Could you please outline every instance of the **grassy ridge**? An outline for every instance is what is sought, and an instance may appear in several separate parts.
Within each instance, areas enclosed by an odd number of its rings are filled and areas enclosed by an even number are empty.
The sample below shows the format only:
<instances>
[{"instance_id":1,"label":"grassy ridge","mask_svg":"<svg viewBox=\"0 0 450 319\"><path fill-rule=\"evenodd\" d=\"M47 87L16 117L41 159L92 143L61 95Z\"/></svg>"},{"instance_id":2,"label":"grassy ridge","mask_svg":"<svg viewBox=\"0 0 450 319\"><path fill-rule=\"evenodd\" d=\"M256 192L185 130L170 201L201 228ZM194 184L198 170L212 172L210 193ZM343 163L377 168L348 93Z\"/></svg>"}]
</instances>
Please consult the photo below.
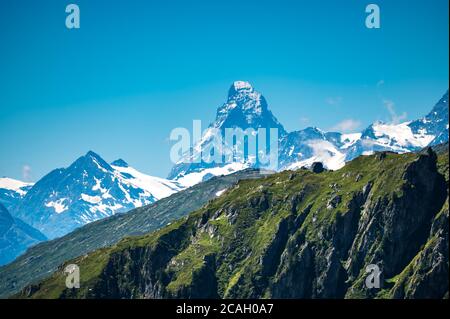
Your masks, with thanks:
<instances>
[{"instance_id":1,"label":"grassy ridge","mask_svg":"<svg viewBox=\"0 0 450 319\"><path fill-rule=\"evenodd\" d=\"M258 170L247 170L230 175L214 178L161 200L154 204L133 210L125 214L120 214L89 224L74 231L63 237L36 245L28 249L28 251L11 263L0 268L0 297L6 297L18 291L26 285L43 279L56 270L58 266L66 261L86 254L97 249L115 244L124 237L135 235L142 235L165 226L169 223L199 208L209 200L215 198L217 192L229 187L241 179L260 177Z\"/></svg>"},{"instance_id":2,"label":"grassy ridge","mask_svg":"<svg viewBox=\"0 0 450 319\"><path fill-rule=\"evenodd\" d=\"M381 153L357 158L338 171L328 171L318 174L305 170L283 172L253 180L243 180L216 199L189 215L160 230L142 236L126 238L111 247L102 249L69 262L79 264L81 272L81 290L65 290L63 267L38 285L30 286L21 292L18 297L35 298L260 298L272 297L295 298L372 298L443 297L448 289L448 150L437 157L433 152L403 154ZM383 271L383 287L375 292L364 288L365 266L371 263L379 264ZM438 257L443 263L434 268L428 264ZM439 286L439 282L447 282L447 286Z\"/></svg>"}]
</instances>

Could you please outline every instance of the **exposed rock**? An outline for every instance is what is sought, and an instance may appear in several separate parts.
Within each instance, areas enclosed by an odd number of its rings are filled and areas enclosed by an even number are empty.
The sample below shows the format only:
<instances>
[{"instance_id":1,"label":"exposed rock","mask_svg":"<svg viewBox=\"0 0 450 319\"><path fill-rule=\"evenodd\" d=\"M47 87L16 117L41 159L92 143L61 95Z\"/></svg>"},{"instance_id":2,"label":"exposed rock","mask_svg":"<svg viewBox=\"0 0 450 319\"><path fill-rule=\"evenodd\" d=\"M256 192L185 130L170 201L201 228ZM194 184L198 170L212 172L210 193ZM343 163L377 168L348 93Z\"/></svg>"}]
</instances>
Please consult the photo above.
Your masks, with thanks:
<instances>
[{"instance_id":1,"label":"exposed rock","mask_svg":"<svg viewBox=\"0 0 450 319\"><path fill-rule=\"evenodd\" d=\"M311 166L311 171L315 173L322 173L324 171L324 167L322 163L320 162L314 162Z\"/></svg>"},{"instance_id":2,"label":"exposed rock","mask_svg":"<svg viewBox=\"0 0 450 319\"><path fill-rule=\"evenodd\" d=\"M341 202L342 196L340 195L333 195L330 200L329 200L327 204L327 208L328 210L335 209Z\"/></svg>"}]
</instances>

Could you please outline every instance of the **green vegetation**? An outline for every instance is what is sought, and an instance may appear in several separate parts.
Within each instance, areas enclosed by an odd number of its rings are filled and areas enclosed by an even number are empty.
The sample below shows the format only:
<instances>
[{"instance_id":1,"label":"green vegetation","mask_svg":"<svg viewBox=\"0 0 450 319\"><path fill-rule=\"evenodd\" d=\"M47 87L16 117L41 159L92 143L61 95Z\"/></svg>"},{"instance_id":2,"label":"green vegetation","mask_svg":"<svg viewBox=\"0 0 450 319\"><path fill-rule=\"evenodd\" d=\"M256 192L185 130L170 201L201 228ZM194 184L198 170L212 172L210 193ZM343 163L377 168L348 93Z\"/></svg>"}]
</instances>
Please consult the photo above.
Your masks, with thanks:
<instances>
[{"instance_id":1,"label":"green vegetation","mask_svg":"<svg viewBox=\"0 0 450 319\"><path fill-rule=\"evenodd\" d=\"M82 256L97 249L113 245L125 237L143 235L164 227L175 220L181 218L191 212L198 209L210 200L216 198L216 193L233 185L239 180L260 177L259 170L246 170L232 175L217 177L163 199L154 204L134 210L125 214L120 214L86 225L63 237L50 241L42 243L28 249L28 251L13 262L0 268L0 299L17 292L25 286L41 280L59 268L57 267L68 260ZM140 245L145 245L145 239ZM134 243L139 246L139 241ZM123 245L128 244L124 240ZM155 237L150 234L150 238Z\"/></svg>"},{"instance_id":2,"label":"green vegetation","mask_svg":"<svg viewBox=\"0 0 450 319\"><path fill-rule=\"evenodd\" d=\"M68 297L89 298L188 298L195 297L214 298L345 298L442 298L448 291L448 175L448 151L437 158L434 153L408 154L379 153L357 158L338 171L327 171L317 174L307 170L287 171L255 179L242 180L222 195L189 215L157 231L141 236L125 238L113 246L99 250L69 262L79 264L81 272L81 289L68 292L64 287L64 275L61 268L40 284L25 288L17 297L46 298ZM370 290L364 286L365 266L374 263L381 266L384 275L382 289ZM443 263L438 267L432 266L437 257Z\"/></svg>"}]
</instances>

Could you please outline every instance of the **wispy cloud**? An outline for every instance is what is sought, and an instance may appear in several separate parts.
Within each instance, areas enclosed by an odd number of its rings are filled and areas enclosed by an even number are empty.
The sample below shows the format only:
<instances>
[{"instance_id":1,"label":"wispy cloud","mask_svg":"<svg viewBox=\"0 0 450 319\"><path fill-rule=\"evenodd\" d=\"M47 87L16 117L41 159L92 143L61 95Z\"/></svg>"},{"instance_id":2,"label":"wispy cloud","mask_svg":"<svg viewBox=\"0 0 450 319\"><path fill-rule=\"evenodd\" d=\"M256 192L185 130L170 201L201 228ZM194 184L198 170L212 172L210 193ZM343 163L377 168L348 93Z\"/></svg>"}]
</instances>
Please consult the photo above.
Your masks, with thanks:
<instances>
[{"instance_id":1,"label":"wispy cloud","mask_svg":"<svg viewBox=\"0 0 450 319\"><path fill-rule=\"evenodd\" d=\"M398 114L397 113L395 110L395 104L392 100L384 99L383 102L384 106L385 106L389 113L391 118L390 121L393 124L397 124L407 119L407 113L405 112Z\"/></svg>"},{"instance_id":2,"label":"wispy cloud","mask_svg":"<svg viewBox=\"0 0 450 319\"><path fill-rule=\"evenodd\" d=\"M350 119L346 119L338 123L331 128L331 130L340 132L345 133L349 133L357 131L361 126L362 123L358 120Z\"/></svg>"},{"instance_id":3,"label":"wispy cloud","mask_svg":"<svg viewBox=\"0 0 450 319\"><path fill-rule=\"evenodd\" d=\"M22 177L23 181L28 182L30 182L32 179L32 170L30 166L28 165L24 165L22 168Z\"/></svg>"},{"instance_id":4,"label":"wispy cloud","mask_svg":"<svg viewBox=\"0 0 450 319\"><path fill-rule=\"evenodd\" d=\"M325 101L326 101L327 104L335 106L338 105L340 105L342 101L343 100L341 96L337 96L335 97L327 97Z\"/></svg>"},{"instance_id":5,"label":"wispy cloud","mask_svg":"<svg viewBox=\"0 0 450 319\"><path fill-rule=\"evenodd\" d=\"M385 81L383 80L379 80L376 85L378 87L380 87L384 85L385 83Z\"/></svg>"}]
</instances>

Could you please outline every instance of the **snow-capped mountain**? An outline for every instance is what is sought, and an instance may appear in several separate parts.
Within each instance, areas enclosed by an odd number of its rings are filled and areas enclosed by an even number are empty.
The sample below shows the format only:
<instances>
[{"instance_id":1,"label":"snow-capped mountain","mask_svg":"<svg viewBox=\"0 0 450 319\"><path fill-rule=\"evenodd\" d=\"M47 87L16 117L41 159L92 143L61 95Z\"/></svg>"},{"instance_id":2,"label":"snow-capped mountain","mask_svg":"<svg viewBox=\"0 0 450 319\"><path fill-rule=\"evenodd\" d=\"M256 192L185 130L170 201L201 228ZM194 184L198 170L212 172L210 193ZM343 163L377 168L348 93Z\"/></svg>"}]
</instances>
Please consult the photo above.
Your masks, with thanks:
<instances>
[{"instance_id":1,"label":"snow-capped mountain","mask_svg":"<svg viewBox=\"0 0 450 319\"><path fill-rule=\"evenodd\" d=\"M431 142L431 145L437 145L448 141L449 137L449 122L448 91L444 95L433 108L430 113L423 118L410 123L409 126L414 134L422 135L426 135L430 137L434 136L434 138Z\"/></svg>"},{"instance_id":2,"label":"snow-capped mountain","mask_svg":"<svg viewBox=\"0 0 450 319\"><path fill-rule=\"evenodd\" d=\"M149 204L174 193L182 189L178 183L159 178L146 175L129 166L124 160L118 160L108 164L98 155L90 151L67 168L57 169L46 175L31 188L11 213L16 217L21 219L38 229L49 238L53 238L61 236L80 226L111 215Z\"/></svg>"},{"instance_id":3,"label":"snow-capped mountain","mask_svg":"<svg viewBox=\"0 0 450 319\"><path fill-rule=\"evenodd\" d=\"M386 150L401 153L419 150L427 146L440 144L448 141L448 118L449 114L448 101L448 90L432 109L431 112L424 117L415 121L393 124L378 122L371 125L362 132L360 137L348 150L345 160L348 161L362 154L370 154L376 151L382 151Z\"/></svg>"},{"instance_id":4,"label":"snow-capped mountain","mask_svg":"<svg viewBox=\"0 0 450 319\"><path fill-rule=\"evenodd\" d=\"M280 169L294 169L304 166L308 166L317 161L323 162L328 169L337 169L343 166L346 162L358 156L371 154L377 151L391 151L400 153L416 151L430 145L436 145L448 141L448 90L428 115L419 120L395 124L378 122L371 125L360 133L344 134L336 132L324 132L316 128L308 128L301 131L289 133L286 139L281 141Z\"/></svg>"},{"instance_id":5,"label":"snow-capped mountain","mask_svg":"<svg viewBox=\"0 0 450 319\"><path fill-rule=\"evenodd\" d=\"M244 129L249 128L257 129L258 128L278 128L280 137L286 135L285 129L268 108L268 105L264 97L252 87L250 83L243 81L235 81L229 90L227 102L218 108L215 122L214 122L209 126L212 127L217 128L223 131L227 128L232 128L236 127Z\"/></svg>"},{"instance_id":6,"label":"snow-capped mountain","mask_svg":"<svg viewBox=\"0 0 450 319\"><path fill-rule=\"evenodd\" d=\"M0 178L0 201L5 207L10 212L26 194L28 190L32 187L33 183L28 183L13 179L4 177L5 178Z\"/></svg>"},{"instance_id":7,"label":"snow-capped mountain","mask_svg":"<svg viewBox=\"0 0 450 319\"><path fill-rule=\"evenodd\" d=\"M310 127L303 130L291 132L284 138L280 140L280 150L279 157L280 169L295 169L311 165L315 162L322 162L329 169L337 169L341 167L345 159L346 148L353 143L358 136L348 134L344 135L340 133L332 132L325 132L317 128Z\"/></svg>"},{"instance_id":8,"label":"snow-capped mountain","mask_svg":"<svg viewBox=\"0 0 450 319\"><path fill-rule=\"evenodd\" d=\"M28 247L46 239L44 235L37 230L18 219L12 217L6 208L0 202L0 266L6 264L25 251Z\"/></svg>"},{"instance_id":9,"label":"snow-capped mountain","mask_svg":"<svg viewBox=\"0 0 450 319\"><path fill-rule=\"evenodd\" d=\"M218 108L216 119L203 134L201 140L175 165L168 177L188 186L195 184L216 175L228 174L247 167L259 167L258 162L246 160L238 162L216 163L202 160L192 163L195 159L201 158L201 152L206 148L213 138L215 128L223 134L226 128L233 128L238 127L244 130L248 128L278 128L279 138L278 170L295 169L305 166L309 166L315 162L322 162L326 168L334 170L340 168L348 161L358 156L386 150L400 153L418 150L429 145L435 145L448 141L448 91L434 107L430 113L423 118L415 121L396 124L378 122L371 125L360 133L344 134L337 132L326 132L314 127L292 132L286 132L282 125L271 112L264 97L252 87L250 83L243 81L235 81L229 91L227 102ZM229 145L224 145L223 153L226 154L232 150Z\"/></svg>"},{"instance_id":10,"label":"snow-capped mountain","mask_svg":"<svg viewBox=\"0 0 450 319\"><path fill-rule=\"evenodd\" d=\"M6 178L0 178L0 200L14 217L20 219L39 230L49 238L61 236L80 226L111 215L149 204L183 189L215 176L229 174L250 167L266 168L256 160L249 157L239 161L220 163L210 162L211 154L207 153L205 162L202 153L214 139L216 133L223 135L227 128L253 129L264 128L278 128L278 163L277 170L295 169L321 161L327 169L338 169L348 161L360 155L369 154L375 151L388 150L398 152L416 151L428 145L433 145L448 141L448 91L427 116L415 121L393 124L376 122L360 133L344 134L337 132L326 132L314 127L288 133L269 109L265 98L246 81L235 81L229 91L227 101L218 108L215 121L209 125L198 141L173 168L167 180L146 175L131 167L124 160L117 160L109 164L92 151L78 159L67 168L57 169L46 175L34 185ZM226 144L226 139L221 150L224 157L233 153L233 145Z\"/></svg>"},{"instance_id":11,"label":"snow-capped mountain","mask_svg":"<svg viewBox=\"0 0 450 319\"><path fill-rule=\"evenodd\" d=\"M229 174L246 168L258 166L257 160L239 161L231 163L218 164L209 160L209 155L202 154L208 147L218 133L222 136L224 144L221 150L224 157L233 153L233 145L227 144L225 138L225 130L231 128L239 128L243 130L250 128L256 130L260 128L278 128L278 138L284 137L287 133L284 128L268 108L265 98L251 86L251 84L245 81L236 81L232 85L228 93L227 102L218 108L215 121L211 123L200 139L188 153L184 154L183 158L174 166L167 178L176 180L186 186L191 186L207 179L213 176ZM197 164L196 159L200 159Z\"/></svg>"}]
</instances>

